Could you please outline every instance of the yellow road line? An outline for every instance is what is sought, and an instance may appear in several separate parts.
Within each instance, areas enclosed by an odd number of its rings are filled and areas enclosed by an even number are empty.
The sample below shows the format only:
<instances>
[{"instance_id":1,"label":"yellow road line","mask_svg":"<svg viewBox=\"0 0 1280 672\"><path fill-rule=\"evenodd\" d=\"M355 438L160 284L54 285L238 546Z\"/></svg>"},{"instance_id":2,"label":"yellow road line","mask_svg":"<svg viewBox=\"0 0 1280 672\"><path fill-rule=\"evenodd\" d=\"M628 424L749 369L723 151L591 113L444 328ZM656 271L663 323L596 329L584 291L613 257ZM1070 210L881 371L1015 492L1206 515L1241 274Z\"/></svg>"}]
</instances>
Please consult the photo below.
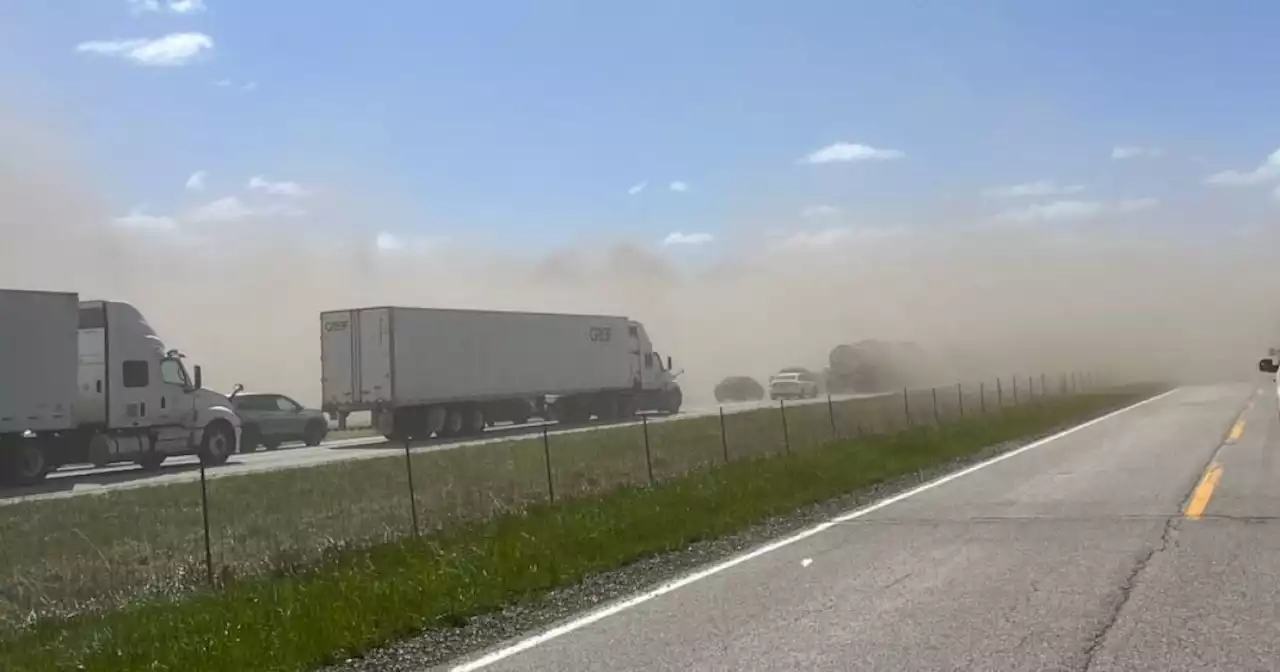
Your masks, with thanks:
<instances>
[{"instance_id":1,"label":"yellow road line","mask_svg":"<svg viewBox=\"0 0 1280 672\"><path fill-rule=\"evenodd\" d=\"M1210 464L1205 474L1195 489L1192 496L1185 509L1185 516L1189 519L1198 519L1202 516L1210 501L1214 491L1222 478L1222 466L1215 462Z\"/></svg>"},{"instance_id":2,"label":"yellow road line","mask_svg":"<svg viewBox=\"0 0 1280 672\"><path fill-rule=\"evenodd\" d=\"M1232 427L1228 436L1228 442L1234 442L1240 439L1244 432L1246 421L1242 416Z\"/></svg>"}]
</instances>

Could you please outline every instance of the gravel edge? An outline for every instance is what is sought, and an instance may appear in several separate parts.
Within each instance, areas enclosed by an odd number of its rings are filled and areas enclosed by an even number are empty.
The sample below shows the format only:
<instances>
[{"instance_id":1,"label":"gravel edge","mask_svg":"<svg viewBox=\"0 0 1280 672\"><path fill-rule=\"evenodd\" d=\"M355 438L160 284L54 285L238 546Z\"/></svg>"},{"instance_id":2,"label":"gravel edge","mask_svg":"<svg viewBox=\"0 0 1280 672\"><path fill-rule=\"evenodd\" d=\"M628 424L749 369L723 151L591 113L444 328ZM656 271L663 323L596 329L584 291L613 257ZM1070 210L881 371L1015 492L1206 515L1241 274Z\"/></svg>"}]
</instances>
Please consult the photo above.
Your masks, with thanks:
<instances>
[{"instance_id":1,"label":"gravel edge","mask_svg":"<svg viewBox=\"0 0 1280 672\"><path fill-rule=\"evenodd\" d=\"M583 613L607 605L843 514L992 458L1129 405L1125 404L1113 408L1109 407L1080 420L1062 424L1025 437L989 446L971 455L943 463L772 518L725 537L700 541L673 552L652 556L620 568L588 577L582 583L558 588L528 601L511 604L501 610L473 617L462 627L432 630L365 653L362 657L322 668L322 672L417 672L462 663L513 639L544 631Z\"/></svg>"}]
</instances>

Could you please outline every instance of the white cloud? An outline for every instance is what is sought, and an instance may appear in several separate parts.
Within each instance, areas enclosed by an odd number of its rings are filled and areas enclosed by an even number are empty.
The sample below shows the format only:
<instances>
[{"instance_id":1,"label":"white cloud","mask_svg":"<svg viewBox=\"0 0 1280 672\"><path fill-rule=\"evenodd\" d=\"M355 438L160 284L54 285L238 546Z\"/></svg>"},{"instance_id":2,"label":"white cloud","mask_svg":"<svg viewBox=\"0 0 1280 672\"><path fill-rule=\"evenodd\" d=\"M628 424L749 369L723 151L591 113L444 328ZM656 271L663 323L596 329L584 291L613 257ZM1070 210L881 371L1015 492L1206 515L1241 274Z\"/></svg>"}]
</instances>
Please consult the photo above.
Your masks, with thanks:
<instances>
[{"instance_id":1,"label":"white cloud","mask_svg":"<svg viewBox=\"0 0 1280 672\"><path fill-rule=\"evenodd\" d=\"M298 183L290 181L271 181L261 176L254 176L249 181L247 186L249 190L256 191L272 195L299 198L309 196L312 192Z\"/></svg>"},{"instance_id":2,"label":"white cloud","mask_svg":"<svg viewBox=\"0 0 1280 672\"><path fill-rule=\"evenodd\" d=\"M826 247L853 236L853 229L849 227L834 227L813 232L803 231L791 235L781 241L780 246L785 247Z\"/></svg>"},{"instance_id":3,"label":"white cloud","mask_svg":"<svg viewBox=\"0 0 1280 672\"><path fill-rule=\"evenodd\" d=\"M185 184L185 188L190 191L204 191L207 172L204 170L197 170L189 176Z\"/></svg>"},{"instance_id":4,"label":"white cloud","mask_svg":"<svg viewBox=\"0 0 1280 672\"><path fill-rule=\"evenodd\" d=\"M637 195L645 190L647 186L647 181L643 181L634 185L628 189L628 195Z\"/></svg>"},{"instance_id":5,"label":"white cloud","mask_svg":"<svg viewBox=\"0 0 1280 672\"><path fill-rule=\"evenodd\" d=\"M829 217L837 215L843 212L840 208L829 205L812 205L802 209L800 213L802 217L809 218Z\"/></svg>"},{"instance_id":6,"label":"white cloud","mask_svg":"<svg viewBox=\"0 0 1280 672\"><path fill-rule=\"evenodd\" d=\"M76 47L77 52L103 55L124 58L140 65L158 67L187 65L204 52L214 48L214 43L211 37L202 33L175 33L153 39L142 38L83 42Z\"/></svg>"},{"instance_id":7,"label":"white cloud","mask_svg":"<svg viewBox=\"0 0 1280 672\"><path fill-rule=\"evenodd\" d=\"M179 14L190 14L203 12L206 8L204 4L203 0L170 0L168 7L170 11Z\"/></svg>"},{"instance_id":8,"label":"white cloud","mask_svg":"<svg viewBox=\"0 0 1280 672\"><path fill-rule=\"evenodd\" d=\"M1084 191L1085 187L1081 185L1059 185L1051 180L1039 180L1034 182L990 188L983 191L983 195L988 198L1012 198L1042 196L1070 195Z\"/></svg>"},{"instance_id":9,"label":"white cloud","mask_svg":"<svg viewBox=\"0 0 1280 672\"><path fill-rule=\"evenodd\" d=\"M409 252L423 253L437 249L449 240L446 236L416 236L406 237L385 231L377 234L375 238L375 246L379 252L387 254Z\"/></svg>"},{"instance_id":10,"label":"white cloud","mask_svg":"<svg viewBox=\"0 0 1280 672\"><path fill-rule=\"evenodd\" d=\"M996 215L996 221L1019 223L1074 221L1091 219L1107 215L1124 214L1152 209L1159 204L1158 200L1153 198L1126 199L1116 203L1093 201L1063 200L1042 204L1034 204L1019 208L1005 211Z\"/></svg>"},{"instance_id":11,"label":"white cloud","mask_svg":"<svg viewBox=\"0 0 1280 672\"><path fill-rule=\"evenodd\" d=\"M840 226L842 227L830 227L814 231L800 231L788 235L777 243L776 247L786 249L800 249L825 248L854 241L876 241L899 237L906 234L907 230L900 226L858 227Z\"/></svg>"},{"instance_id":12,"label":"white cloud","mask_svg":"<svg viewBox=\"0 0 1280 672\"><path fill-rule=\"evenodd\" d=\"M689 191L689 186L686 182L680 181L672 181L669 185L669 189L674 192L679 192L681 193Z\"/></svg>"},{"instance_id":13,"label":"white cloud","mask_svg":"<svg viewBox=\"0 0 1280 672\"><path fill-rule=\"evenodd\" d=\"M214 85L223 88L235 88L246 92L250 92L256 90L258 86L257 81L248 81L238 84L231 79L223 79L215 80Z\"/></svg>"},{"instance_id":14,"label":"white cloud","mask_svg":"<svg viewBox=\"0 0 1280 672\"><path fill-rule=\"evenodd\" d=\"M138 206L127 215L117 217L112 220L118 226L132 229L162 231L170 231L177 228L177 224L172 217L152 215L144 213L145 206Z\"/></svg>"},{"instance_id":15,"label":"white cloud","mask_svg":"<svg viewBox=\"0 0 1280 672\"><path fill-rule=\"evenodd\" d=\"M690 233L672 232L663 239L663 245L699 245L709 243L714 240L714 235L707 233Z\"/></svg>"},{"instance_id":16,"label":"white cloud","mask_svg":"<svg viewBox=\"0 0 1280 672\"><path fill-rule=\"evenodd\" d=\"M203 0L168 0L164 3L159 0L128 0L131 10L136 14L151 12L155 13L164 12L175 14L195 14L205 11L206 7Z\"/></svg>"},{"instance_id":17,"label":"white cloud","mask_svg":"<svg viewBox=\"0 0 1280 672\"><path fill-rule=\"evenodd\" d=\"M305 211L295 205L287 203L247 204L235 196L228 196L197 207L185 214L182 219L193 222L200 223L232 222L274 217L296 217L304 215Z\"/></svg>"},{"instance_id":18,"label":"white cloud","mask_svg":"<svg viewBox=\"0 0 1280 672\"><path fill-rule=\"evenodd\" d=\"M1206 184L1214 186L1249 186L1263 184L1280 178L1280 150L1275 150L1261 165L1250 171L1246 172L1235 170L1227 170L1212 174L1203 180Z\"/></svg>"},{"instance_id":19,"label":"white cloud","mask_svg":"<svg viewBox=\"0 0 1280 672\"><path fill-rule=\"evenodd\" d=\"M874 160L881 160L900 159L906 157L902 151L895 149L880 149L865 145L854 143L838 142L812 152L802 159L802 163L817 164Z\"/></svg>"},{"instance_id":20,"label":"white cloud","mask_svg":"<svg viewBox=\"0 0 1280 672\"><path fill-rule=\"evenodd\" d=\"M1112 160L1121 160L1137 158L1158 158L1164 156L1166 152L1163 148L1157 147L1147 147L1131 145L1124 145L1114 147L1111 153Z\"/></svg>"}]
</instances>

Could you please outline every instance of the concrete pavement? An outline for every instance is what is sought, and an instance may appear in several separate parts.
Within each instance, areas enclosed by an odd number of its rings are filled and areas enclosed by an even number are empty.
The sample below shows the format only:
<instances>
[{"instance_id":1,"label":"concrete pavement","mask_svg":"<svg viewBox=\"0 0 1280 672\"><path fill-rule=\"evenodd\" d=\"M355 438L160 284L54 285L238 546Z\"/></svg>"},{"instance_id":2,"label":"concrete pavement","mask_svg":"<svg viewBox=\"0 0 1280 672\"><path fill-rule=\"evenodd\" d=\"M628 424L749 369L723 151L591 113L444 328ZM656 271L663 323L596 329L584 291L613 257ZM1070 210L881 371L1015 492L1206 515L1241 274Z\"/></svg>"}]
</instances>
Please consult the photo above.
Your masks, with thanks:
<instances>
[{"instance_id":1,"label":"concrete pavement","mask_svg":"<svg viewBox=\"0 0 1280 672\"><path fill-rule=\"evenodd\" d=\"M459 670L1077 670L1274 669L1280 661L1280 540L1271 517L1280 511L1280 430L1274 386L1244 384L1185 388L865 510L618 604L459 663ZM1188 519L1191 504L1204 510Z\"/></svg>"}]
</instances>

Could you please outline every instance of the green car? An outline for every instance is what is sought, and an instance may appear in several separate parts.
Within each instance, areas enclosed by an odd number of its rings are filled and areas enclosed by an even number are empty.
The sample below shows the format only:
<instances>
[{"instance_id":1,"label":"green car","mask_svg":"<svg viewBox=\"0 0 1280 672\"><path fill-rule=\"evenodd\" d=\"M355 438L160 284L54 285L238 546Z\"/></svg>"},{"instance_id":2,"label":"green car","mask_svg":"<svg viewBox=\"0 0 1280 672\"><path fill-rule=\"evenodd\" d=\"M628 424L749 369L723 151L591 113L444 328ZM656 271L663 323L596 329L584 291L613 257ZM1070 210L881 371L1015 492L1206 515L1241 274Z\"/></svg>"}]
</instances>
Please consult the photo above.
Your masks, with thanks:
<instances>
[{"instance_id":1,"label":"green car","mask_svg":"<svg viewBox=\"0 0 1280 672\"><path fill-rule=\"evenodd\" d=\"M309 446L317 446L323 441L329 430L328 419L322 411L307 408L285 395L273 393L243 393L238 389L231 397L232 405L243 426L240 452L253 452L259 444L272 451L288 441L300 441Z\"/></svg>"}]
</instances>

